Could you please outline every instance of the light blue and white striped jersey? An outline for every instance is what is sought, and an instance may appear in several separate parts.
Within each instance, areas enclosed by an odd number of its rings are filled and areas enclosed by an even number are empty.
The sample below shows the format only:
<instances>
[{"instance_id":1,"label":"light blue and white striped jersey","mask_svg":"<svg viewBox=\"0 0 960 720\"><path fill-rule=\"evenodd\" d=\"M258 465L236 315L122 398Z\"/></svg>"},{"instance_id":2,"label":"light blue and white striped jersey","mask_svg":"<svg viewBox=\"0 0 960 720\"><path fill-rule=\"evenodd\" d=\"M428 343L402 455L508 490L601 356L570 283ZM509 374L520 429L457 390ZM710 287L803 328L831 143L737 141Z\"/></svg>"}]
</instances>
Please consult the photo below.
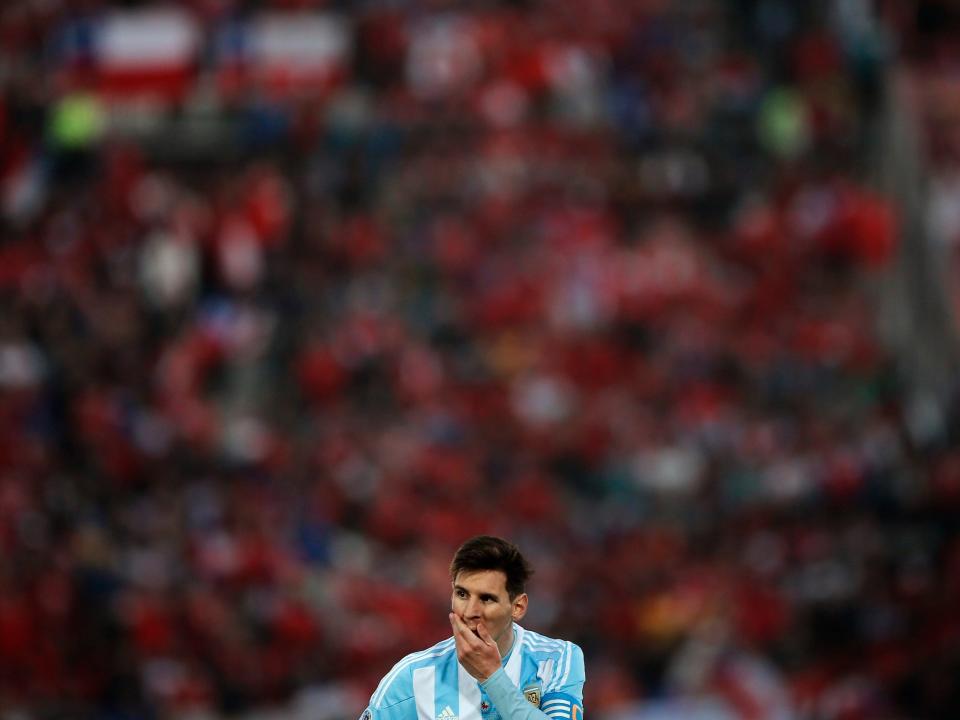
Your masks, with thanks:
<instances>
[{"instance_id":1,"label":"light blue and white striped jersey","mask_svg":"<svg viewBox=\"0 0 960 720\"><path fill-rule=\"evenodd\" d=\"M482 685L459 664L454 639L450 638L428 649L408 655L398 662L380 682L360 720L520 720L516 710L539 709L534 715L545 720L541 712L553 720L582 720L583 688L585 677L583 652L575 643L547 637L514 624L514 642L503 662L503 672L498 672ZM514 702L521 697L527 701Z\"/></svg>"}]
</instances>

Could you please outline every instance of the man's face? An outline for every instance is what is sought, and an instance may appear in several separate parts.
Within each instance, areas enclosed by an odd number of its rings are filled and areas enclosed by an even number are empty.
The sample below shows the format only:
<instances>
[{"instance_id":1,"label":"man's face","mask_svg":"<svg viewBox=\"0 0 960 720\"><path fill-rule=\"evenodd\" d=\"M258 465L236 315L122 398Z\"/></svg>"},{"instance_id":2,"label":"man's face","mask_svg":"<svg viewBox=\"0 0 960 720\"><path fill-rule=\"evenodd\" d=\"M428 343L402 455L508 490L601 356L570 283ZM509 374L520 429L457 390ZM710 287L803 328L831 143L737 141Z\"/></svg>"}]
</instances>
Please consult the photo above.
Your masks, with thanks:
<instances>
[{"instance_id":1,"label":"man's face","mask_svg":"<svg viewBox=\"0 0 960 720\"><path fill-rule=\"evenodd\" d=\"M502 652L509 647L512 637L505 634L511 627L512 621L520 620L525 613L527 605L527 595L522 593L511 601L506 588L506 574L498 570L482 570L471 572L461 572L454 578L451 604L451 608L472 631L476 632L478 623L482 621L493 639L498 645Z\"/></svg>"}]
</instances>

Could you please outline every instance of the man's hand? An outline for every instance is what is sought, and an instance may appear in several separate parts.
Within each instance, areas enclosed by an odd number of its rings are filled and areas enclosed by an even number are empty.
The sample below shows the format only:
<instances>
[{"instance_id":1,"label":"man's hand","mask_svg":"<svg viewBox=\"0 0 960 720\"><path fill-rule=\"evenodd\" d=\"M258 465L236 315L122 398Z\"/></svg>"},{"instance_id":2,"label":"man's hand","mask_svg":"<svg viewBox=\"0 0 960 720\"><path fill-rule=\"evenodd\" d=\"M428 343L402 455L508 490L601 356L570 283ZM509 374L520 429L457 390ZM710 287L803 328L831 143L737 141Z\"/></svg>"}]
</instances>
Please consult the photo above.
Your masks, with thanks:
<instances>
[{"instance_id":1,"label":"man's hand","mask_svg":"<svg viewBox=\"0 0 960 720\"><path fill-rule=\"evenodd\" d=\"M498 646L486 629L482 621L478 623L476 634L452 611L449 615L457 650L458 660L471 676L482 682L495 673L501 666L501 658Z\"/></svg>"}]
</instances>

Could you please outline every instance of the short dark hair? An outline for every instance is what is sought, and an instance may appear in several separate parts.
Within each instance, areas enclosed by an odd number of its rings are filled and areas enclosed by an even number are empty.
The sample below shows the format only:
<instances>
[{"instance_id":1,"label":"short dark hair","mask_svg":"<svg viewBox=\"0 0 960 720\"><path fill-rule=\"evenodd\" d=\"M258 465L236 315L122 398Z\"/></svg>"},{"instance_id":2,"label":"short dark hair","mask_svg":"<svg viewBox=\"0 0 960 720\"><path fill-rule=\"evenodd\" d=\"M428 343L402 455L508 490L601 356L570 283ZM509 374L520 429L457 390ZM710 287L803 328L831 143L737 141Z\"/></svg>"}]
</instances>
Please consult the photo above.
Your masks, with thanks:
<instances>
[{"instance_id":1,"label":"short dark hair","mask_svg":"<svg viewBox=\"0 0 960 720\"><path fill-rule=\"evenodd\" d=\"M479 535L466 540L457 550L450 565L451 579L455 580L460 572L473 572L487 570L500 570L506 575L506 589L511 600L524 592L526 583L533 574L533 569L516 545L502 538L486 535Z\"/></svg>"}]
</instances>

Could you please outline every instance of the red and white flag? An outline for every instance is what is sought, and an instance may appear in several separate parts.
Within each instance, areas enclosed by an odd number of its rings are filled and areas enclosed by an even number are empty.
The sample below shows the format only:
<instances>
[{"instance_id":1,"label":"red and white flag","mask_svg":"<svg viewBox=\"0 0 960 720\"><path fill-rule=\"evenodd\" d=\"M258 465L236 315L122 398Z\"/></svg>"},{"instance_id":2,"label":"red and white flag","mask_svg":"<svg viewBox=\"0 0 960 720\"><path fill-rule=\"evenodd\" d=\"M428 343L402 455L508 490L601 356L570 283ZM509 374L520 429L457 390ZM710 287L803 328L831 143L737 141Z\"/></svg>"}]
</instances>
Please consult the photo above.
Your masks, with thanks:
<instances>
[{"instance_id":1,"label":"red and white flag","mask_svg":"<svg viewBox=\"0 0 960 720\"><path fill-rule=\"evenodd\" d=\"M146 98L167 101L177 101L189 91L194 78L202 37L201 30L195 18L187 12L174 8L161 8L130 11L112 11L106 14L95 31L93 57L97 89L107 98L116 99Z\"/></svg>"},{"instance_id":2,"label":"red and white flag","mask_svg":"<svg viewBox=\"0 0 960 720\"><path fill-rule=\"evenodd\" d=\"M240 28L234 28L228 42L221 43L219 69L221 85L226 89L241 90L257 89L274 96L283 96L322 91L333 87L346 73L352 48L350 28L346 20L336 15L320 13L267 12L256 16Z\"/></svg>"}]
</instances>

